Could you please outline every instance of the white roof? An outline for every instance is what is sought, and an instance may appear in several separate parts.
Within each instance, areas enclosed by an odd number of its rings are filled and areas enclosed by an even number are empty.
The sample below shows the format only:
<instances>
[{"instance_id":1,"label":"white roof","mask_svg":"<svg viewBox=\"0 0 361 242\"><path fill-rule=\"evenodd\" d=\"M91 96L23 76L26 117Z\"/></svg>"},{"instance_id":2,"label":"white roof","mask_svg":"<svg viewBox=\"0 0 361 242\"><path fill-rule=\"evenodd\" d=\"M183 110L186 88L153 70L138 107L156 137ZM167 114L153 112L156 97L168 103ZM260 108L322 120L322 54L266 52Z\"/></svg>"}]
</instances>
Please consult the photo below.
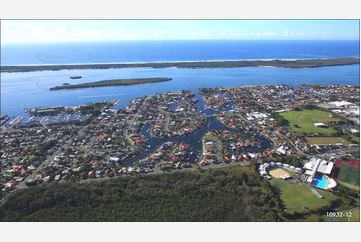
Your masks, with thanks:
<instances>
[{"instance_id":1,"label":"white roof","mask_svg":"<svg viewBox=\"0 0 361 242\"><path fill-rule=\"evenodd\" d=\"M330 174L332 170L334 163L332 162L328 162L324 160L325 161L321 161L317 169L317 173L318 172L325 174ZM303 168L308 170L312 170L317 164L320 159L318 159L312 158L309 162L305 164Z\"/></svg>"},{"instance_id":2,"label":"white roof","mask_svg":"<svg viewBox=\"0 0 361 242\"><path fill-rule=\"evenodd\" d=\"M349 105L353 105L354 104L346 101L337 101L329 103L337 106Z\"/></svg>"},{"instance_id":3,"label":"white roof","mask_svg":"<svg viewBox=\"0 0 361 242\"><path fill-rule=\"evenodd\" d=\"M312 175L312 170L305 170L307 171L303 174L308 175Z\"/></svg>"},{"instance_id":4,"label":"white roof","mask_svg":"<svg viewBox=\"0 0 361 242\"><path fill-rule=\"evenodd\" d=\"M314 166L312 163L309 162L305 164L303 168L308 170L312 170Z\"/></svg>"},{"instance_id":5,"label":"white roof","mask_svg":"<svg viewBox=\"0 0 361 242\"><path fill-rule=\"evenodd\" d=\"M34 170L36 168L32 165L29 165L27 168L31 170Z\"/></svg>"},{"instance_id":6,"label":"white roof","mask_svg":"<svg viewBox=\"0 0 361 242\"><path fill-rule=\"evenodd\" d=\"M256 155L252 153L248 153L248 155L252 158L256 157Z\"/></svg>"},{"instance_id":7,"label":"white roof","mask_svg":"<svg viewBox=\"0 0 361 242\"><path fill-rule=\"evenodd\" d=\"M120 158L114 157L110 157L110 160L113 161L119 161Z\"/></svg>"},{"instance_id":8,"label":"white roof","mask_svg":"<svg viewBox=\"0 0 361 242\"><path fill-rule=\"evenodd\" d=\"M282 147L280 147L276 150L282 154L286 154L286 150Z\"/></svg>"},{"instance_id":9,"label":"white roof","mask_svg":"<svg viewBox=\"0 0 361 242\"><path fill-rule=\"evenodd\" d=\"M333 162L329 162L325 171L324 174L330 174L333 168L334 163Z\"/></svg>"}]
</instances>

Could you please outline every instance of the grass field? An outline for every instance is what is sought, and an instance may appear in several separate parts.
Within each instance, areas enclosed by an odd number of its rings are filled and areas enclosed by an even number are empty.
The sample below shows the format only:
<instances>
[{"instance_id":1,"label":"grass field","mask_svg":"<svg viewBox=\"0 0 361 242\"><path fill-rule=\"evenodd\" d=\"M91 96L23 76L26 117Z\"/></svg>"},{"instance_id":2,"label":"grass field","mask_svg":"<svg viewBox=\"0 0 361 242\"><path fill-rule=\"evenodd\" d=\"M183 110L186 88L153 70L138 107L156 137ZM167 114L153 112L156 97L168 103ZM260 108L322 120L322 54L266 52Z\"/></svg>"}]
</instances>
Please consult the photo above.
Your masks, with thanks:
<instances>
[{"instance_id":1,"label":"grass field","mask_svg":"<svg viewBox=\"0 0 361 242\"><path fill-rule=\"evenodd\" d=\"M279 115L281 115L286 119L289 121L291 127L291 131L294 131L310 133L332 133L336 132L336 130L332 128L323 128L314 126L314 123L321 122L333 121L337 121L341 119L337 118L330 117L331 114L327 112L319 110L303 110L301 111L294 111L284 112ZM292 125L296 124L300 127L297 128Z\"/></svg>"},{"instance_id":2,"label":"grass field","mask_svg":"<svg viewBox=\"0 0 361 242\"><path fill-rule=\"evenodd\" d=\"M211 135L206 135L205 134L204 139L215 141L217 140L217 136Z\"/></svg>"},{"instance_id":3,"label":"grass field","mask_svg":"<svg viewBox=\"0 0 361 242\"><path fill-rule=\"evenodd\" d=\"M295 185L294 184L286 186L280 187L281 191L281 199L284 201L286 208L289 212L298 211L302 211L302 206L306 206L310 209L320 207L324 205L328 205L329 201L336 197L336 196L329 192L316 189L324 198L321 199L315 196L311 191L312 188L308 186L303 184L299 185L299 184Z\"/></svg>"},{"instance_id":4,"label":"grass field","mask_svg":"<svg viewBox=\"0 0 361 242\"><path fill-rule=\"evenodd\" d=\"M338 137L306 137L307 142L310 144L331 144L342 143L343 139L342 141L337 138Z\"/></svg>"},{"instance_id":5,"label":"grass field","mask_svg":"<svg viewBox=\"0 0 361 242\"><path fill-rule=\"evenodd\" d=\"M356 209L352 211L352 217L350 218L351 222L360 222L360 209Z\"/></svg>"},{"instance_id":6,"label":"grass field","mask_svg":"<svg viewBox=\"0 0 361 242\"><path fill-rule=\"evenodd\" d=\"M360 138L361 137L352 135L352 140L357 141L355 142L360 143Z\"/></svg>"},{"instance_id":7,"label":"grass field","mask_svg":"<svg viewBox=\"0 0 361 242\"><path fill-rule=\"evenodd\" d=\"M360 209L356 209L351 211L352 210L348 209L346 210L342 210L339 212L343 212L345 215L345 216L340 217L331 219L326 215L322 215L321 218L321 220L325 222L329 222L333 220L333 221L340 222L360 222ZM346 212L348 213L347 215L352 215L349 217L346 216Z\"/></svg>"},{"instance_id":8,"label":"grass field","mask_svg":"<svg viewBox=\"0 0 361 242\"><path fill-rule=\"evenodd\" d=\"M340 169L339 173L337 177L337 180L342 182L351 184L359 187L360 185L360 168L349 165L345 163L341 163L339 167Z\"/></svg>"},{"instance_id":9,"label":"grass field","mask_svg":"<svg viewBox=\"0 0 361 242\"><path fill-rule=\"evenodd\" d=\"M350 189L354 190L358 190L358 191L360 190L360 186L359 186L352 184L344 182L337 180L337 181L339 184L344 186Z\"/></svg>"},{"instance_id":10,"label":"grass field","mask_svg":"<svg viewBox=\"0 0 361 242\"><path fill-rule=\"evenodd\" d=\"M346 209L348 210L343 210L339 212L343 212L345 215L345 216L340 217L336 218L335 217L335 221L340 222L360 222L360 209L358 209L352 210L350 213L350 209ZM351 216L347 217L346 214L346 212L348 216L349 215Z\"/></svg>"}]
</instances>

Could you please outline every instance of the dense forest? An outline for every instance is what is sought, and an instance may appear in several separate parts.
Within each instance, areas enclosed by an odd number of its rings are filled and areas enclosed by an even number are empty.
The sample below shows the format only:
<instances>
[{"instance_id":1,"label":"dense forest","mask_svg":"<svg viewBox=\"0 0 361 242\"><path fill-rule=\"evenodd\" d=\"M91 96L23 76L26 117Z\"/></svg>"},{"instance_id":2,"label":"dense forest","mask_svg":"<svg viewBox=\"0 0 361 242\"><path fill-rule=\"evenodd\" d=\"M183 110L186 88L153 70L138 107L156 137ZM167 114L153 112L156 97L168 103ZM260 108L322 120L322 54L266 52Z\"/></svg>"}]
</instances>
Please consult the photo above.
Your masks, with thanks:
<instances>
[{"instance_id":1,"label":"dense forest","mask_svg":"<svg viewBox=\"0 0 361 242\"><path fill-rule=\"evenodd\" d=\"M71 85L73 84L66 84L61 86L57 86L49 88L50 91L55 90L69 89L88 88L100 87L113 86L127 86L131 85L148 84L160 82L164 82L172 80L172 78L135 78L133 79L122 79L106 80L94 82L92 82L77 84Z\"/></svg>"},{"instance_id":2,"label":"dense forest","mask_svg":"<svg viewBox=\"0 0 361 242\"><path fill-rule=\"evenodd\" d=\"M268 66L288 68L306 68L328 66L342 65L359 64L360 62L359 58L352 58L347 57L343 58L315 59L284 60L270 60L266 61L258 60L225 61L209 61L187 62L175 62L153 63L138 63L116 64L91 64L69 65L61 65L27 66L1 66L1 72L21 72L42 71L51 70L53 71L58 70L91 69L101 69L124 68L149 67L154 68L168 68L172 67L183 68L228 68L247 67Z\"/></svg>"},{"instance_id":3,"label":"dense forest","mask_svg":"<svg viewBox=\"0 0 361 242\"><path fill-rule=\"evenodd\" d=\"M0 208L0 221L167 221L197 221L201 222L214 221L282 221L278 213L283 210L283 205L276 190L271 186L269 182L259 175L255 163L248 166L241 166L218 169L211 169L193 172L165 173L167 174L116 178L103 181L95 181L87 183L51 183L19 190L10 195Z\"/></svg>"}]
</instances>

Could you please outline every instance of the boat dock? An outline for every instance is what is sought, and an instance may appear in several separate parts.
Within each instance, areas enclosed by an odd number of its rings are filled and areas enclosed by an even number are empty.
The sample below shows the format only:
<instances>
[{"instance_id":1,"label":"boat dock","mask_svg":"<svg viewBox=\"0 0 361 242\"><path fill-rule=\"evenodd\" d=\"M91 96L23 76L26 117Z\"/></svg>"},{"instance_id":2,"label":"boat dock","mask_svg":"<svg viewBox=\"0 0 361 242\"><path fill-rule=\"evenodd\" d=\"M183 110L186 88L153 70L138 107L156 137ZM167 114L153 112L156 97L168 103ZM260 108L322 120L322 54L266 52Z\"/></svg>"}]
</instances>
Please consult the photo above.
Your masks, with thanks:
<instances>
[{"instance_id":1,"label":"boat dock","mask_svg":"<svg viewBox=\"0 0 361 242\"><path fill-rule=\"evenodd\" d=\"M18 124L25 118L21 116L19 116L17 117L13 120L8 123L11 125Z\"/></svg>"},{"instance_id":2,"label":"boat dock","mask_svg":"<svg viewBox=\"0 0 361 242\"><path fill-rule=\"evenodd\" d=\"M1 115L0 117L1 125L5 124L10 118L8 115Z\"/></svg>"}]
</instances>

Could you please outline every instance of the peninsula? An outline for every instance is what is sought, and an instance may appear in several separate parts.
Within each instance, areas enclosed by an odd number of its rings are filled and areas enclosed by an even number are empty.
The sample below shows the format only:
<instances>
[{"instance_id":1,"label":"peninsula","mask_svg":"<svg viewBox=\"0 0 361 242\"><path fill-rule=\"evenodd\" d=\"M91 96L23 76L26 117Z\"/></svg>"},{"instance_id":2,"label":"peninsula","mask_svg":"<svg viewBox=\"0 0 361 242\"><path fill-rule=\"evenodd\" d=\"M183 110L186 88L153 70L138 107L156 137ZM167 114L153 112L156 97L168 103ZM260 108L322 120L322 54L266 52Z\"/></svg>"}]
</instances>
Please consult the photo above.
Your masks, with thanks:
<instances>
[{"instance_id":1,"label":"peninsula","mask_svg":"<svg viewBox=\"0 0 361 242\"><path fill-rule=\"evenodd\" d=\"M131 85L148 84L153 83L164 82L172 80L172 78L162 78L159 77L155 78L146 78L126 79L122 79L106 80L94 82L92 82L77 84L72 85L67 83L66 85L52 87L48 89L51 91L56 90L68 89L89 88L99 87L114 86L127 86Z\"/></svg>"},{"instance_id":2,"label":"peninsula","mask_svg":"<svg viewBox=\"0 0 361 242\"><path fill-rule=\"evenodd\" d=\"M344 57L339 58L317 59L286 59L264 60L248 60L226 61L205 61L183 62L142 63L129 63L107 64L85 64L63 65L45 65L23 66L1 66L1 72L21 72L44 71L69 70L80 69L109 69L114 68L118 69L123 68L169 68L173 67L178 68L229 68L252 67L268 66L286 68L307 68L329 66L360 64L360 58Z\"/></svg>"}]
</instances>

